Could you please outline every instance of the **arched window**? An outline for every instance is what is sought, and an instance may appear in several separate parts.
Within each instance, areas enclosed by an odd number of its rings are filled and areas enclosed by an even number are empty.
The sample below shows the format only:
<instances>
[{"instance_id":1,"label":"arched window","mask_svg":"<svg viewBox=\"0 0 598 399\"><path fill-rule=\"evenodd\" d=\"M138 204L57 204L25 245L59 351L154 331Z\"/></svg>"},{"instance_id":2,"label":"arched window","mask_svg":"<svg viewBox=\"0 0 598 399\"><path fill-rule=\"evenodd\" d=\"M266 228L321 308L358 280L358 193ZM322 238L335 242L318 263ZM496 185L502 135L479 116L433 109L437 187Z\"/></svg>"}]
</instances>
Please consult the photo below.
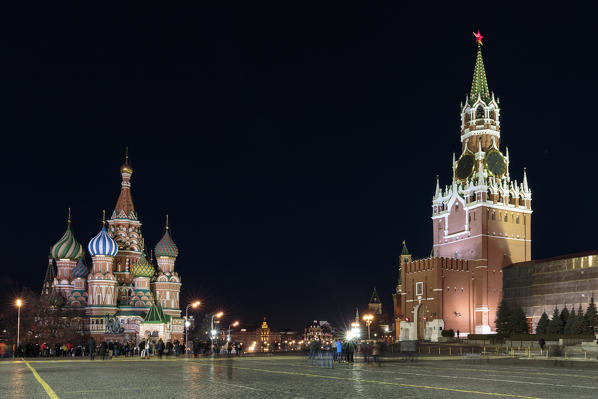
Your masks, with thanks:
<instances>
[{"instance_id":1,"label":"arched window","mask_svg":"<svg viewBox=\"0 0 598 399\"><path fill-rule=\"evenodd\" d=\"M484 109L480 104L476 110L476 119L480 119L484 118Z\"/></svg>"}]
</instances>

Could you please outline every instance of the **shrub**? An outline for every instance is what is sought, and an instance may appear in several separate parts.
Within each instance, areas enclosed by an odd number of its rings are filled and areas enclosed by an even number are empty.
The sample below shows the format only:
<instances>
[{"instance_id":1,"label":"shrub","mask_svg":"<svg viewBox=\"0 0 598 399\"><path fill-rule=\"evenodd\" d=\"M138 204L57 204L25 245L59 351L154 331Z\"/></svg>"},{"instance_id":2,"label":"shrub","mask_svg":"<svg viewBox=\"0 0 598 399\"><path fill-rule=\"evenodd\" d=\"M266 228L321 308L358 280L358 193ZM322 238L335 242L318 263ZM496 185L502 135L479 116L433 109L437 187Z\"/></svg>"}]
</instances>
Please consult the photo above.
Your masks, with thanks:
<instances>
[{"instance_id":1,"label":"shrub","mask_svg":"<svg viewBox=\"0 0 598 399\"><path fill-rule=\"evenodd\" d=\"M455 334L454 330L450 329L448 330L442 330L441 335L443 337L454 337L455 335Z\"/></svg>"}]
</instances>

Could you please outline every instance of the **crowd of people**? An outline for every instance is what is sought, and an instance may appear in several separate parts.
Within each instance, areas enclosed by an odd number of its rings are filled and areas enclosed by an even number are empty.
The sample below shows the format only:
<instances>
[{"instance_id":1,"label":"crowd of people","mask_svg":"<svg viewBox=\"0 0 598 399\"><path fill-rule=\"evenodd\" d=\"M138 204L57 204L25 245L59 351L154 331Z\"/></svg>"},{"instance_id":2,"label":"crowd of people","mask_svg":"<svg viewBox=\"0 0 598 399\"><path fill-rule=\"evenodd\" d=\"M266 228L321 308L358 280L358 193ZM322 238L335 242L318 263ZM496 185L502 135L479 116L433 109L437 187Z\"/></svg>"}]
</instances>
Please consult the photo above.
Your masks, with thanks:
<instances>
[{"instance_id":1,"label":"crowd of people","mask_svg":"<svg viewBox=\"0 0 598 399\"><path fill-rule=\"evenodd\" d=\"M324 357L332 357L334 361L339 362L354 363L355 353L358 353L363 356L363 363L372 363L380 365L380 359L382 351L382 344L377 341L363 341L359 343L355 340L344 340L338 339L330 343L323 343L318 339L310 341L308 348L308 356L311 361Z\"/></svg>"},{"instance_id":2,"label":"crowd of people","mask_svg":"<svg viewBox=\"0 0 598 399\"><path fill-rule=\"evenodd\" d=\"M166 356L173 356L177 357L185 354L196 357L203 355L232 355L241 356L243 352L243 344L234 342L217 342L194 340L190 341L186 351L184 344L176 340L165 342L161 339L144 339L136 343L132 341L125 342L111 341L96 341L92 336L86 344L81 343L77 344L70 342L49 344L45 342L39 343L24 343L18 346L14 345L10 346L0 341L0 358L9 357L50 357L54 358L87 357L93 360L97 357L102 359L122 357L132 357L137 356L143 359L148 359L155 356L159 358Z\"/></svg>"}]
</instances>

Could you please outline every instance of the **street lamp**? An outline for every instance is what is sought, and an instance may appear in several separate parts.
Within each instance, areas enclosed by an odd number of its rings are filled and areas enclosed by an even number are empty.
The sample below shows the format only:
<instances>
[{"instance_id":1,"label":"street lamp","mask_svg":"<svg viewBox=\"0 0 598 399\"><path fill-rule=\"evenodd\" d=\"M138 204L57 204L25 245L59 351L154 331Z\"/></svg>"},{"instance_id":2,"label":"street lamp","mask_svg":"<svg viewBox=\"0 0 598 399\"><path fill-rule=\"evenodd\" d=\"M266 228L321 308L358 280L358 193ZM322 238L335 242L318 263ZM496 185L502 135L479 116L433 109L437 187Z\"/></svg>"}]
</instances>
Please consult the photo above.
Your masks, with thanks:
<instances>
[{"instance_id":1,"label":"street lamp","mask_svg":"<svg viewBox=\"0 0 598 399\"><path fill-rule=\"evenodd\" d=\"M220 318L225 314L221 311L217 313L213 313L211 317L211 342L212 352L213 350L213 341L216 335L216 331L214 328L214 317L219 318Z\"/></svg>"},{"instance_id":2,"label":"street lamp","mask_svg":"<svg viewBox=\"0 0 598 399\"><path fill-rule=\"evenodd\" d=\"M228 334L227 341L230 342L231 336L231 326L234 327L238 326L240 322L236 321L231 324L229 324L228 330Z\"/></svg>"},{"instance_id":3,"label":"street lamp","mask_svg":"<svg viewBox=\"0 0 598 399\"><path fill-rule=\"evenodd\" d=\"M188 329L190 325L190 323L188 320L188 311L190 307L196 308L202 303L199 301L194 301L196 302L191 303L186 306L185 323L184 322L185 332L185 353L187 352L188 344Z\"/></svg>"},{"instance_id":4,"label":"street lamp","mask_svg":"<svg viewBox=\"0 0 598 399\"><path fill-rule=\"evenodd\" d=\"M16 305L18 309L18 314L17 333L17 340L16 351L14 352L18 351L18 350L20 343L20 310L22 305L22 301L21 299L17 299L16 301Z\"/></svg>"},{"instance_id":5,"label":"street lamp","mask_svg":"<svg viewBox=\"0 0 598 399\"><path fill-rule=\"evenodd\" d=\"M368 329L368 340L370 340L371 339L370 334L370 326L374 318L375 317L371 314L367 314L363 316L363 320L366 322Z\"/></svg>"}]
</instances>

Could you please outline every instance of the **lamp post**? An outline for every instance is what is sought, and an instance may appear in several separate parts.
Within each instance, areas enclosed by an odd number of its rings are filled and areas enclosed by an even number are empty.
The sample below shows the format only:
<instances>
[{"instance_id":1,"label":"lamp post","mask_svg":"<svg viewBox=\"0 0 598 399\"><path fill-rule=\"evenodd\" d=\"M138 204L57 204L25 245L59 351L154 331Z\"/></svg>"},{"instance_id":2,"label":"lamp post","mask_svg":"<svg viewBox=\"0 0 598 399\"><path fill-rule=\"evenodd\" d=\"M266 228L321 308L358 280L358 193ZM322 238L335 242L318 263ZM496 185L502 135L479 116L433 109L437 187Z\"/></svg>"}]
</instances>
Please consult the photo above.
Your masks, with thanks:
<instances>
[{"instance_id":1,"label":"lamp post","mask_svg":"<svg viewBox=\"0 0 598 399\"><path fill-rule=\"evenodd\" d=\"M214 317L219 318L221 318L224 314L221 310L220 312L214 313L211 316L211 329L210 333L211 341L211 347L213 352L214 343L213 345L213 343L214 337L215 339L216 332L214 329Z\"/></svg>"},{"instance_id":2,"label":"lamp post","mask_svg":"<svg viewBox=\"0 0 598 399\"><path fill-rule=\"evenodd\" d=\"M185 321L184 325L185 329L185 353L187 352L188 344L188 328L190 324L188 320L188 311L190 307L196 308L202 303L199 301L195 301L195 302L188 304L186 307Z\"/></svg>"},{"instance_id":3,"label":"lamp post","mask_svg":"<svg viewBox=\"0 0 598 399\"><path fill-rule=\"evenodd\" d=\"M375 317L371 314L367 314L363 316L363 320L366 322L368 329L368 340L370 340L371 339L370 334L370 326L374 318Z\"/></svg>"},{"instance_id":4,"label":"lamp post","mask_svg":"<svg viewBox=\"0 0 598 399\"><path fill-rule=\"evenodd\" d=\"M22 301L21 299L17 299L16 301L16 305L18 310L18 314L17 331L17 341L15 353L18 349L20 345L20 310L22 305Z\"/></svg>"},{"instance_id":5,"label":"lamp post","mask_svg":"<svg viewBox=\"0 0 598 399\"><path fill-rule=\"evenodd\" d=\"M240 322L236 321L231 324L229 324L228 331L227 341L230 342L231 338L231 326L235 327L239 325L239 323Z\"/></svg>"}]
</instances>

